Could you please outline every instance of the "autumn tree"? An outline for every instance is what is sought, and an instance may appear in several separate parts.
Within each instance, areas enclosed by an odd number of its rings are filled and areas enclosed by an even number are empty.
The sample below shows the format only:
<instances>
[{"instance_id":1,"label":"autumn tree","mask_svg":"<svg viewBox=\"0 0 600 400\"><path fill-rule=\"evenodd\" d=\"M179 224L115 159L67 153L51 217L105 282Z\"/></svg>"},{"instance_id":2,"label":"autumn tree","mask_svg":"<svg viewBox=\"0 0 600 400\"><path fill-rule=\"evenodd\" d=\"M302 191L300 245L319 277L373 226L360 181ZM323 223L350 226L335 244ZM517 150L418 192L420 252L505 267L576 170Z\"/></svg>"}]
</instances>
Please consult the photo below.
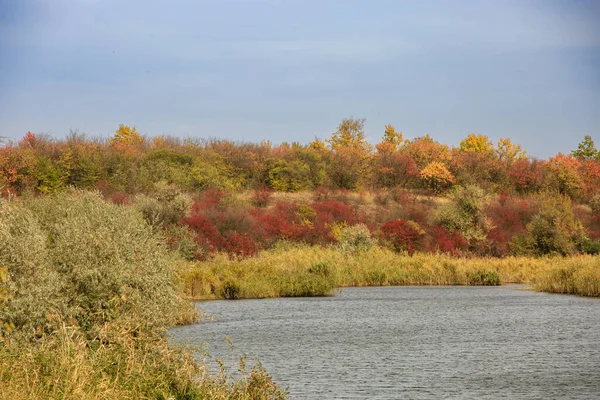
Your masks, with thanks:
<instances>
[{"instance_id":1,"label":"autumn tree","mask_svg":"<svg viewBox=\"0 0 600 400\"><path fill-rule=\"evenodd\" d=\"M527 225L527 233L517 234L510 244L512 251L517 255L535 256L554 255L560 255L565 256L573 254L588 239L581 222L574 213L572 203L568 196L554 196L545 194L540 197L540 208Z\"/></svg>"},{"instance_id":2,"label":"autumn tree","mask_svg":"<svg viewBox=\"0 0 600 400\"><path fill-rule=\"evenodd\" d=\"M532 193L540 190L544 181L545 162L534 159L533 160L521 159L514 162L509 169L509 179L511 187L518 193L523 194Z\"/></svg>"},{"instance_id":3,"label":"autumn tree","mask_svg":"<svg viewBox=\"0 0 600 400\"><path fill-rule=\"evenodd\" d=\"M492 143L487 136L483 135L469 134L465 139L460 142L459 147L461 151L470 152L475 152L488 154L493 156L494 147Z\"/></svg>"},{"instance_id":4,"label":"autumn tree","mask_svg":"<svg viewBox=\"0 0 600 400\"><path fill-rule=\"evenodd\" d=\"M559 152L556 156L551 158L548 163L548 168L551 173L551 179L550 183L559 193L571 196L576 196L582 188L582 184L578 170L581 166L581 162L571 155L566 156Z\"/></svg>"},{"instance_id":5,"label":"autumn tree","mask_svg":"<svg viewBox=\"0 0 600 400\"><path fill-rule=\"evenodd\" d=\"M420 173L422 179L429 189L435 193L439 193L444 190L450 187L455 181L454 177L444 164L436 161L433 161L424 168Z\"/></svg>"},{"instance_id":6,"label":"autumn tree","mask_svg":"<svg viewBox=\"0 0 600 400\"><path fill-rule=\"evenodd\" d=\"M364 125L365 119L360 119L346 118L338 126L337 130L332 135L330 139L326 140L334 151L345 148L355 148L360 149L366 153L371 150L370 144L366 141L364 131Z\"/></svg>"},{"instance_id":7,"label":"autumn tree","mask_svg":"<svg viewBox=\"0 0 600 400\"><path fill-rule=\"evenodd\" d=\"M510 138L500 138L498 142L495 150L495 154L497 158L501 161L505 162L508 166L512 165L516 160L522 160L527 158L526 153L519 144L513 144Z\"/></svg>"},{"instance_id":8,"label":"autumn tree","mask_svg":"<svg viewBox=\"0 0 600 400\"><path fill-rule=\"evenodd\" d=\"M388 124L385 128L381 143L377 145L377 150L379 153L388 152L397 152L404 145L405 141L401 132L397 132L393 126Z\"/></svg>"},{"instance_id":9,"label":"autumn tree","mask_svg":"<svg viewBox=\"0 0 600 400\"><path fill-rule=\"evenodd\" d=\"M452 157L449 147L447 145L441 144L436 141L429 135L424 135L426 136L416 138L410 141L406 141L400 153L410 156L415 162L418 168L421 170L431 163L434 162L444 163L449 161Z\"/></svg>"},{"instance_id":10,"label":"autumn tree","mask_svg":"<svg viewBox=\"0 0 600 400\"><path fill-rule=\"evenodd\" d=\"M373 171L374 177L373 181L376 186L383 187L405 186L419 176L419 171L415 162L410 156L399 152L405 142L401 133L396 131L392 125L386 125L384 134L380 143L376 145L376 152L373 158Z\"/></svg>"},{"instance_id":11,"label":"autumn tree","mask_svg":"<svg viewBox=\"0 0 600 400\"><path fill-rule=\"evenodd\" d=\"M364 177L368 176L369 164L369 158L371 150L371 145L366 141L364 133L364 119L357 119L349 118L342 121L337 129L327 141L331 148L333 154L329 169L329 176L332 184L340 188L349 189L355 189L359 187Z\"/></svg>"},{"instance_id":12,"label":"autumn tree","mask_svg":"<svg viewBox=\"0 0 600 400\"><path fill-rule=\"evenodd\" d=\"M571 155L576 158L584 160L591 160L595 159L600 160L600 151L596 149L594 142L590 135L585 135L583 141L578 144L578 149L571 152Z\"/></svg>"},{"instance_id":13,"label":"autumn tree","mask_svg":"<svg viewBox=\"0 0 600 400\"><path fill-rule=\"evenodd\" d=\"M143 142L143 138L137 131L135 127L131 127L121 124L116 131L114 136L108 140L111 145L132 145L139 144Z\"/></svg>"}]
</instances>

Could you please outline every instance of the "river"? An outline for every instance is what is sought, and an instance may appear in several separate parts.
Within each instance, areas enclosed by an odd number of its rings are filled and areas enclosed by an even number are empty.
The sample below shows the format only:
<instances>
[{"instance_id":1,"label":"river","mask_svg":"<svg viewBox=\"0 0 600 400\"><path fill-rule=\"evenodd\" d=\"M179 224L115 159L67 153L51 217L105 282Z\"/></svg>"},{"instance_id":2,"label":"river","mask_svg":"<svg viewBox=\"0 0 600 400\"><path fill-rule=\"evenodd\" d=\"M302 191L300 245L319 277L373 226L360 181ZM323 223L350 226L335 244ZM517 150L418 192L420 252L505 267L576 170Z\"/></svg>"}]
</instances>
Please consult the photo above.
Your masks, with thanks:
<instances>
[{"instance_id":1,"label":"river","mask_svg":"<svg viewBox=\"0 0 600 400\"><path fill-rule=\"evenodd\" d=\"M215 320L173 329L170 334L173 341L197 345L204 342L211 355L230 360L232 353L224 337L228 336L236 347L235 352L259 358L276 382L289 390L292 399L434 399L445 398L468 399L559 399L600 399L600 300L573 296L537 293L518 286L496 287L391 287L345 288L335 297L202 302L197 304Z\"/></svg>"}]
</instances>

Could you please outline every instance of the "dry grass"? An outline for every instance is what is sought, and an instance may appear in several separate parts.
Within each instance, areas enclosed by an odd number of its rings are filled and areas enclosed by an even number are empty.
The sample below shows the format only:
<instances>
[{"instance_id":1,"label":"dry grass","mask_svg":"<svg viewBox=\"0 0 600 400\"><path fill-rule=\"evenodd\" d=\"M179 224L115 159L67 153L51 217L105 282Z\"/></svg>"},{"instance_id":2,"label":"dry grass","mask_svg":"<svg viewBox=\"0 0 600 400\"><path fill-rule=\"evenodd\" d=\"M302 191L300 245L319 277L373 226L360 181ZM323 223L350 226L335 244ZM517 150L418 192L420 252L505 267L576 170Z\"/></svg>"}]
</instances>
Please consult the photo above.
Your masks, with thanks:
<instances>
[{"instance_id":1,"label":"dry grass","mask_svg":"<svg viewBox=\"0 0 600 400\"><path fill-rule=\"evenodd\" d=\"M333 295L335 287L405 285L492 285L512 283L530 284L538 290L597 296L600 279L600 257L580 256L568 258L544 258L538 259L522 257L496 258L476 258L462 259L432 254L400 255L376 246L368 251L346 254L333 247L328 248L286 244L272 250L266 251L253 258L237 261L220 255L213 261L185 265L179 269L184 293L192 299L205 299L226 298L227 287L238 288L234 298L261 298L299 295L310 296ZM294 291L289 289L301 286L304 290Z\"/></svg>"}]
</instances>

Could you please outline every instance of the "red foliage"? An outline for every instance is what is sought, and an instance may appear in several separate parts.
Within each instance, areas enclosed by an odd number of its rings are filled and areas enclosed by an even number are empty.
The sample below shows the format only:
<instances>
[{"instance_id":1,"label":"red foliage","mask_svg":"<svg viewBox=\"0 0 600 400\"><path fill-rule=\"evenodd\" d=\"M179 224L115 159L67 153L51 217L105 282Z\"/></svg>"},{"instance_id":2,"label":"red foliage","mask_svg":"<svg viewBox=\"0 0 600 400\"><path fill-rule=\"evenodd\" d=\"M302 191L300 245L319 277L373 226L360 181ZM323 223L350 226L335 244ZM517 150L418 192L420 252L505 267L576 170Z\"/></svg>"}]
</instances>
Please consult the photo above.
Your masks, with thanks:
<instances>
[{"instance_id":1,"label":"red foliage","mask_svg":"<svg viewBox=\"0 0 600 400\"><path fill-rule=\"evenodd\" d=\"M227 235L227 249L230 254L235 254L239 256L246 257L254 255L260 251L261 247L249 234L245 233L232 232Z\"/></svg>"},{"instance_id":2,"label":"red foliage","mask_svg":"<svg viewBox=\"0 0 600 400\"><path fill-rule=\"evenodd\" d=\"M591 199L594 194L600 192L600 162L597 161L590 160L585 162L585 163L581 169L581 176L584 188L584 193L587 199Z\"/></svg>"},{"instance_id":3,"label":"red foliage","mask_svg":"<svg viewBox=\"0 0 600 400\"><path fill-rule=\"evenodd\" d=\"M195 202L194 206L198 205L197 206L201 208L208 208L216 206L226 197L226 193L219 189L215 188L210 188L202 193L198 202Z\"/></svg>"},{"instance_id":4,"label":"red foliage","mask_svg":"<svg viewBox=\"0 0 600 400\"><path fill-rule=\"evenodd\" d=\"M422 245L424 232L417 230L418 226L416 226L403 219L386 222L381 228L381 238L395 250L398 251L406 250L411 255L416 251L421 249Z\"/></svg>"},{"instance_id":5,"label":"red foliage","mask_svg":"<svg viewBox=\"0 0 600 400\"><path fill-rule=\"evenodd\" d=\"M413 203L414 203L415 198L408 190L401 188L397 187L392 190L392 196L395 201L400 205L404 207L408 206Z\"/></svg>"},{"instance_id":6,"label":"red foliage","mask_svg":"<svg viewBox=\"0 0 600 400\"><path fill-rule=\"evenodd\" d=\"M21 148L26 147L35 147L36 142L37 140L36 135L28 131L22 139L18 142L18 146Z\"/></svg>"},{"instance_id":7,"label":"red foliage","mask_svg":"<svg viewBox=\"0 0 600 400\"><path fill-rule=\"evenodd\" d=\"M540 189L543 181L543 163L535 160L531 161L527 160L517 160L511 167L509 171L509 178L512 185L518 193L529 193Z\"/></svg>"},{"instance_id":8,"label":"red foliage","mask_svg":"<svg viewBox=\"0 0 600 400\"><path fill-rule=\"evenodd\" d=\"M310 205L316 212L318 221L330 223L333 222L345 222L350 225L354 224L358 222L358 216L354 207L336 200L326 200L314 202Z\"/></svg>"},{"instance_id":9,"label":"red foliage","mask_svg":"<svg viewBox=\"0 0 600 400\"><path fill-rule=\"evenodd\" d=\"M491 241L491 246L490 250L493 256L504 256L509 254L510 250L508 244L513 238L515 234L526 232L526 225L532 215L533 211L528 202L524 200L504 195L500 195L499 199L489 204L486 209L486 214L491 220L493 228L488 232L488 237Z\"/></svg>"},{"instance_id":10,"label":"red foliage","mask_svg":"<svg viewBox=\"0 0 600 400\"><path fill-rule=\"evenodd\" d=\"M434 226L431 231L428 251L435 252L443 252L458 256L462 255L468 249L468 242L457 230L450 232L441 226Z\"/></svg>"},{"instance_id":11,"label":"red foliage","mask_svg":"<svg viewBox=\"0 0 600 400\"><path fill-rule=\"evenodd\" d=\"M223 207L219 205L224 194L217 190L208 190L192 206L192 213L180 221L189 227L194 233L196 242L211 252L223 251L232 255L245 256L253 255L262 248L261 242L264 238L264 232L253 217L245 210L232 207Z\"/></svg>"},{"instance_id":12,"label":"red foliage","mask_svg":"<svg viewBox=\"0 0 600 400\"><path fill-rule=\"evenodd\" d=\"M297 205L294 203L278 202L270 211L257 209L251 211L252 216L256 220L265 241L272 242L278 239L302 240L311 226L302 226L297 223Z\"/></svg>"}]
</instances>

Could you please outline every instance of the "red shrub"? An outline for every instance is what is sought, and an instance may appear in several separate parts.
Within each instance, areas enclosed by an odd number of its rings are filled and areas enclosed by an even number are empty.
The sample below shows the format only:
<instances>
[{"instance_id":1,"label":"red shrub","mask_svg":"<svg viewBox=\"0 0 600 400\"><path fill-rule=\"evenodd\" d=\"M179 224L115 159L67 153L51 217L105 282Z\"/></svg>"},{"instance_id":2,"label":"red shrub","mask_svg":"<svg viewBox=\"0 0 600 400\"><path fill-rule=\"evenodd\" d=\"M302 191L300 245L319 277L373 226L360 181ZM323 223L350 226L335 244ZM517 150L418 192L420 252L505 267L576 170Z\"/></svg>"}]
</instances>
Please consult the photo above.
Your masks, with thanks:
<instances>
[{"instance_id":1,"label":"red shrub","mask_svg":"<svg viewBox=\"0 0 600 400\"><path fill-rule=\"evenodd\" d=\"M464 254L468 247L468 243L466 239L462 237L457 230L450 232L444 228L436 225L431 231L429 247L428 251L435 252L443 252L458 256Z\"/></svg>"},{"instance_id":2,"label":"red shrub","mask_svg":"<svg viewBox=\"0 0 600 400\"><path fill-rule=\"evenodd\" d=\"M345 222L351 226L359 221L357 213L353 206L334 200L323 200L325 201L312 202L311 207L317 212L317 221L326 223L337 222Z\"/></svg>"},{"instance_id":3,"label":"red shrub","mask_svg":"<svg viewBox=\"0 0 600 400\"><path fill-rule=\"evenodd\" d=\"M401 251L406 250L411 255L416 251L421 249L422 247L424 232L418 224L414 222L402 219L386 222L381 228L381 237L390 247L396 251Z\"/></svg>"},{"instance_id":4,"label":"red shrub","mask_svg":"<svg viewBox=\"0 0 600 400\"><path fill-rule=\"evenodd\" d=\"M279 202L270 210L255 209L250 212L256 221L264 240L268 242L273 242L278 239L301 240L305 234L311 227L307 225L300 225L298 219L297 212L298 206L294 203Z\"/></svg>"},{"instance_id":5,"label":"red shrub","mask_svg":"<svg viewBox=\"0 0 600 400\"><path fill-rule=\"evenodd\" d=\"M522 193L529 193L540 189L543 181L543 163L535 160L531 161L527 160L517 160L511 167L509 171L509 178L512 185L517 192Z\"/></svg>"},{"instance_id":6,"label":"red shrub","mask_svg":"<svg viewBox=\"0 0 600 400\"><path fill-rule=\"evenodd\" d=\"M527 232L525 227L532 215L533 211L527 201L522 199L501 195L498 200L490 203L486 208L486 214L490 219L492 223L492 228L488 233L488 238L491 242L491 246L490 250L493 256L503 256L509 254L510 250L507 244L512 241L514 235Z\"/></svg>"},{"instance_id":7,"label":"red shrub","mask_svg":"<svg viewBox=\"0 0 600 400\"><path fill-rule=\"evenodd\" d=\"M405 207L410 205L414 202L415 198L408 190L399 187L395 187L397 188L392 189L392 196L394 200L395 201L400 205Z\"/></svg>"},{"instance_id":8,"label":"red shrub","mask_svg":"<svg viewBox=\"0 0 600 400\"><path fill-rule=\"evenodd\" d=\"M195 239L197 243L209 249L210 252L215 252L221 250L227 250L227 242L221 234L214 221L211 220L198 213L194 213L187 217L183 218L182 223L188 226L195 234ZM196 206L195 202L194 206Z\"/></svg>"},{"instance_id":9,"label":"red shrub","mask_svg":"<svg viewBox=\"0 0 600 400\"><path fill-rule=\"evenodd\" d=\"M227 238L227 249L230 254L235 254L239 256L245 257L252 256L259 252L261 248L260 244L258 243L246 233L231 232Z\"/></svg>"}]
</instances>

